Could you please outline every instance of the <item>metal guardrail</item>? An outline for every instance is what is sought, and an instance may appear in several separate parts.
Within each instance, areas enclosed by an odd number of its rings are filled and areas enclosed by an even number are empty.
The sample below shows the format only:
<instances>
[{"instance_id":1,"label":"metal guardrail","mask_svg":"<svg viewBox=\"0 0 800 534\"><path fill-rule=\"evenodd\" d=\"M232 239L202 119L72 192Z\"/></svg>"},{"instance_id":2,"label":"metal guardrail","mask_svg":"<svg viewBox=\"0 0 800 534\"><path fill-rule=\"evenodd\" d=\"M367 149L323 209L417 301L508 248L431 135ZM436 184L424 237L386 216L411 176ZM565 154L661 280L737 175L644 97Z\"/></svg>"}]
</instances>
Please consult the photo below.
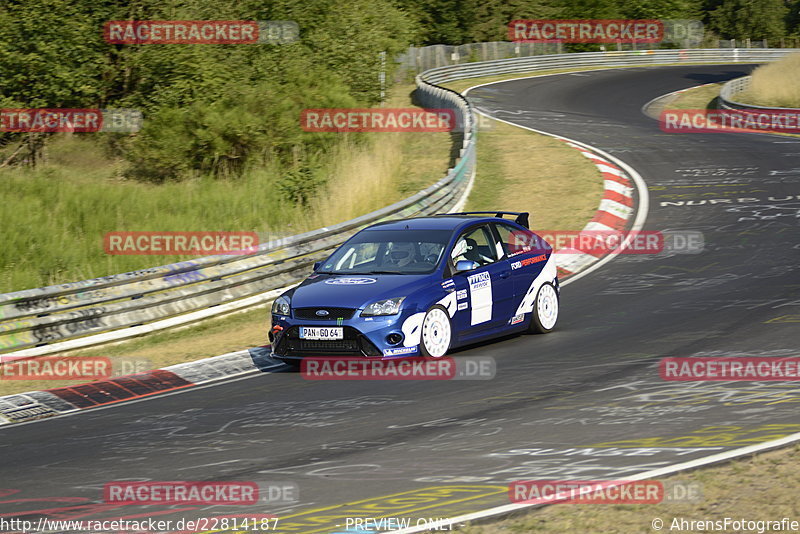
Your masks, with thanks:
<instances>
[{"instance_id":1,"label":"metal guardrail","mask_svg":"<svg viewBox=\"0 0 800 534\"><path fill-rule=\"evenodd\" d=\"M427 71L423 75L428 82L437 84L460 79L523 72L533 72L563 68L632 66L653 64L676 63L759 63L778 59L789 53L799 51L795 49L668 49L664 50L614 51L537 56L441 67Z\"/></svg>"},{"instance_id":2,"label":"metal guardrail","mask_svg":"<svg viewBox=\"0 0 800 534\"><path fill-rule=\"evenodd\" d=\"M737 109L740 107L744 107L746 105L733 100L737 95L749 89L752 79L751 75L728 81L722 87L720 91L720 106L729 109Z\"/></svg>"},{"instance_id":3,"label":"metal guardrail","mask_svg":"<svg viewBox=\"0 0 800 534\"><path fill-rule=\"evenodd\" d=\"M614 51L527 57L448 66L426 71L416 77L418 102L425 107L454 109L464 137L459 160L442 180L413 196L369 214L329 227L260 245L256 253L245 256L213 256L127 273L78 282L21 291L0 295L0 354L9 353L5 358L25 358L139 335L136 327L158 324L152 329L172 327L225 312L238 302L248 306L261 304L274 297L274 293L301 280L313 262L321 259L360 228L384 219L436 213L460 208L475 171L474 117L467 101L459 93L437 86L447 81L493 75L586 67L605 67L679 63L726 63L771 61L796 50L786 49L722 49Z\"/></svg>"},{"instance_id":4,"label":"metal guardrail","mask_svg":"<svg viewBox=\"0 0 800 534\"><path fill-rule=\"evenodd\" d=\"M757 113L773 111L777 112L791 110L797 111L797 108L788 108L765 106L743 103L736 100L740 94L749 89L752 81L752 76L747 76L739 78L724 83L720 91L720 107L726 109Z\"/></svg>"}]
</instances>

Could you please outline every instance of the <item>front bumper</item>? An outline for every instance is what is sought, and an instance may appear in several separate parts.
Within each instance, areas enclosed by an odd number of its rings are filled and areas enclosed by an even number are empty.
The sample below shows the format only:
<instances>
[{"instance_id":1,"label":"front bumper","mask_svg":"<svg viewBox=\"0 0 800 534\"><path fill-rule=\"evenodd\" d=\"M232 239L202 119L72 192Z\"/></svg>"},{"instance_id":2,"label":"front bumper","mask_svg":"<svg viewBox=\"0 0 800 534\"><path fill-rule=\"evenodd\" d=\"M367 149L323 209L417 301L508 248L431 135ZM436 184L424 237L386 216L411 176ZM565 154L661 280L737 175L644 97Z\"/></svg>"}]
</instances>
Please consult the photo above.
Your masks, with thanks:
<instances>
[{"instance_id":1,"label":"front bumper","mask_svg":"<svg viewBox=\"0 0 800 534\"><path fill-rule=\"evenodd\" d=\"M366 318L355 315L351 318L334 322L327 320L299 319L292 317L273 315L269 336L272 346L272 357L284 361L298 361L308 357L321 358L361 357L378 360L385 360L409 357L416 357L420 355L418 343L408 347L404 346L407 340L402 328L403 322L410 314L402 312L394 316ZM300 339L300 326L313 327L341 327L343 331L343 340L310 340ZM389 343L390 336L398 336L399 342Z\"/></svg>"}]
</instances>

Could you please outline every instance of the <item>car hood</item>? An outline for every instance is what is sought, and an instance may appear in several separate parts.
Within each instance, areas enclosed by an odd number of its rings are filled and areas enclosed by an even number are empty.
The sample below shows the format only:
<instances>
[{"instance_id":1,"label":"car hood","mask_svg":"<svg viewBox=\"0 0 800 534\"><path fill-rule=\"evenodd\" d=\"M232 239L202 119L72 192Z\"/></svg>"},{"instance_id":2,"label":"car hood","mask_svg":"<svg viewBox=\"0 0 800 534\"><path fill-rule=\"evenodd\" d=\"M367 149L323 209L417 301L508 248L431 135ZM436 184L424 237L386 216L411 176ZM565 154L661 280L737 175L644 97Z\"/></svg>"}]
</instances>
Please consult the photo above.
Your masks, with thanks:
<instances>
[{"instance_id":1,"label":"car hood","mask_svg":"<svg viewBox=\"0 0 800 534\"><path fill-rule=\"evenodd\" d=\"M291 297L291 304L293 308L303 307L328 306L335 307L360 308L377 300L407 296L413 292L431 283L433 274L415 275L345 275L313 274L296 288Z\"/></svg>"}]
</instances>

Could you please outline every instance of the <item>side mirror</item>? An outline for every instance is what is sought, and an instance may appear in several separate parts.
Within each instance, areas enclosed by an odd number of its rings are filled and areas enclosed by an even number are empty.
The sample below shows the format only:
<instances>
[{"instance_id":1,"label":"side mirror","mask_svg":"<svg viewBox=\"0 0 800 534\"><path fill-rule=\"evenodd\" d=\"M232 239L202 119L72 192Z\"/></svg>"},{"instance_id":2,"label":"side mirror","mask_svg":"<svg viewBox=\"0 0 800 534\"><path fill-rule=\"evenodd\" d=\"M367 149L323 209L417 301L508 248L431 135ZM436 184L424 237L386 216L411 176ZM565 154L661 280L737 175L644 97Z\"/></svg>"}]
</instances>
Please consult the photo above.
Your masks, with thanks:
<instances>
[{"instance_id":1,"label":"side mirror","mask_svg":"<svg viewBox=\"0 0 800 534\"><path fill-rule=\"evenodd\" d=\"M459 260L455 266L455 272L456 274L473 270L478 268L481 266L476 262L468 260Z\"/></svg>"},{"instance_id":2,"label":"side mirror","mask_svg":"<svg viewBox=\"0 0 800 534\"><path fill-rule=\"evenodd\" d=\"M322 266L323 262L324 261L318 261L313 264L313 271L315 272Z\"/></svg>"}]
</instances>

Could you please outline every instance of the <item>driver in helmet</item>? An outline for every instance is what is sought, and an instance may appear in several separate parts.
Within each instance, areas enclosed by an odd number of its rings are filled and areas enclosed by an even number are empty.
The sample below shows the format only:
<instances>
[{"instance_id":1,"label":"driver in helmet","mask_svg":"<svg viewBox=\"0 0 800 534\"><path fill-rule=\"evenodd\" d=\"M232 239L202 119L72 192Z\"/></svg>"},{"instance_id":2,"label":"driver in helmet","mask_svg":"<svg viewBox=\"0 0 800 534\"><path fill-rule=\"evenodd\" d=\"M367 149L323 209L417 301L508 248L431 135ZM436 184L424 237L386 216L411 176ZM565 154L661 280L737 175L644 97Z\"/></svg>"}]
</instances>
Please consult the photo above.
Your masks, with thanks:
<instances>
[{"instance_id":1,"label":"driver in helmet","mask_svg":"<svg viewBox=\"0 0 800 534\"><path fill-rule=\"evenodd\" d=\"M416 251L413 243L405 242L394 242L388 254L388 263L393 266L398 267L404 267L414 262Z\"/></svg>"}]
</instances>

